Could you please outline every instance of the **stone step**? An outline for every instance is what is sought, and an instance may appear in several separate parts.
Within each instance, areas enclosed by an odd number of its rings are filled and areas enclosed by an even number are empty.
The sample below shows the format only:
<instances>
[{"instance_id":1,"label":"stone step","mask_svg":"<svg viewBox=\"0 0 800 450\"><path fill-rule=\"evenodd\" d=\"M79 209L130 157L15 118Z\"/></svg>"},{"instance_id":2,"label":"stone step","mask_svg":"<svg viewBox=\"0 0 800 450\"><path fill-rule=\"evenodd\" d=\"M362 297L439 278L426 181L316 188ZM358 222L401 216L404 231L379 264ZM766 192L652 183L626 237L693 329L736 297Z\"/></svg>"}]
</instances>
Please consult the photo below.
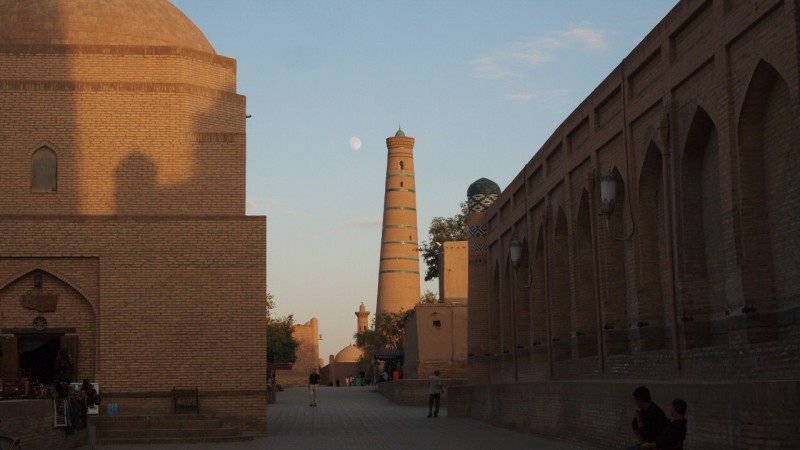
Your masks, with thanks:
<instances>
[{"instance_id":1,"label":"stone step","mask_svg":"<svg viewBox=\"0 0 800 450\"><path fill-rule=\"evenodd\" d=\"M216 427L218 428L186 429L156 428L136 429L111 429L97 428L96 435L98 439L113 439L136 438L175 438L198 437L205 437L209 438L216 437L226 437L237 436L240 434L238 428L230 427Z\"/></svg>"},{"instance_id":2,"label":"stone step","mask_svg":"<svg viewBox=\"0 0 800 450\"><path fill-rule=\"evenodd\" d=\"M117 430L149 428L147 429L199 429L220 427L222 424L220 420L206 417L204 416L188 418L169 416L158 417L156 416L146 416L136 417L116 416L114 417L104 417L90 420L100 429Z\"/></svg>"},{"instance_id":3,"label":"stone step","mask_svg":"<svg viewBox=\"0 0 800 450\"><path fill-rule=\"evenodd\" d=\"M237 442L252 441L254 436L242 435L237 436L221 437L191 437L169 438L130 438L108 439L96 439L96 445L133 445L170 444L190 444L232 442Z\"/></svg>"},{"instance_id":4,"label":"stone step","mask_svg":"<svg viewBox=\"0 0 800 450\"><path fill-rule=\"evenodd\" d=\"M89 421L96 426L96 440L98 444L112 445L135 444L143 445L150 444L219 442L252 441L252 436L242 435L238 428L224 425L220 420L197 414L184 414L182 415L133 416L92 416Z\"/></svg>"}]
</instances>

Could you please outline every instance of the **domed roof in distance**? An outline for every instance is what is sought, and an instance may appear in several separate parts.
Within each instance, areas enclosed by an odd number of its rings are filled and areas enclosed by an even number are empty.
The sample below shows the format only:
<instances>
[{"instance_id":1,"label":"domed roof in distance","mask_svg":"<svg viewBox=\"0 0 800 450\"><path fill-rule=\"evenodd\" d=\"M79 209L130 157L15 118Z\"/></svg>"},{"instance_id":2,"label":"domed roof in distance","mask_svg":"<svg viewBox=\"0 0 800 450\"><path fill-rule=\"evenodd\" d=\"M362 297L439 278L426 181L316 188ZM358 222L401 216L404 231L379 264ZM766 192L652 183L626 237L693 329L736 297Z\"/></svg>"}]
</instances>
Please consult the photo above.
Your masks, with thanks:
<instances>
[{"instance_id":1,"label":"domed roof in distance","mask_svg":"<svg viewBox=\"0 0 800 450\"><path fill-rule=\"evenodd\" d=\"M0 45L131 45L154 46L177 46L214 54L214 49L199 28L177 8L165 0L0 0Z\"/></svg>"},{"instance_id":2,"label":"domed roof in distance","mask_svg":"<svg viewBox=\"0 0 800 450\"><path fill-rule=\"evenodd\" d=\"M337 353L334 360L337 363L356 363L363 353L363 350L354 345L349 345L351 346L346 347Z\"/></svg>"},{"instance_id":3,"label":"domed roof in distance","mask_svg":"<svg viewBox=\"0 0 800 450\"><path fill-rule=\"evenodd\" d=\"M469 187L467 191L467 196L471 197L478 194L487 195L499 195L501 191L500 187L494 182L486 178L480 178L480 179L472 183Z\"/></svg>"}]
</instances>

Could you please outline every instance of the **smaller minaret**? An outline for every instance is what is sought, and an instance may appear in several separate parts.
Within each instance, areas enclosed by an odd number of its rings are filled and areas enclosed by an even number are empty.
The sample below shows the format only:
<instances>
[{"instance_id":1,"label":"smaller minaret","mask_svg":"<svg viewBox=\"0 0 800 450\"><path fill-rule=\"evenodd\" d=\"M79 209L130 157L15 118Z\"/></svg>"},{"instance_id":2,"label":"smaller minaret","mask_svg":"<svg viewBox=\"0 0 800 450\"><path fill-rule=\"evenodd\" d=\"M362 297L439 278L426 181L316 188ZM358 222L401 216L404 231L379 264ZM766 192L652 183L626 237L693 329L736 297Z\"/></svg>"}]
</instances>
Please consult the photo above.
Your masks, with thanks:
<instances>
[{"instance_id":1,"label":"smaller minaret","mask_svg":"<svg viewBox=\"0 0 800 450\"><path fill-rule=\"evenodd\" d=\"M358 311L354 313L357 317L357 332L360 333L366 331L368 327L368 320L370 312L366 310L364 303L362 301Z\"/></svg>"},{"instance_id":2,"label":"smaller minaret","mask_svg":"<svg viewBox=\"0 0 800 450\"><path fill-rule=\"evenodd\" d=\"M499 186L492 181L485 178L481 178L470 185L467 192L468 200L468 213L466 219L468 230L468 303L468 364L470 368L468 378L471 384L484 384L489 382L491 364L490 356L491 348L489 340L490 330L488 321L489 313L489 287L486 276L489 272L489 258L487 236L488 227L486 210L491 207L501 192Z\"/></svg>"}]
</instances>

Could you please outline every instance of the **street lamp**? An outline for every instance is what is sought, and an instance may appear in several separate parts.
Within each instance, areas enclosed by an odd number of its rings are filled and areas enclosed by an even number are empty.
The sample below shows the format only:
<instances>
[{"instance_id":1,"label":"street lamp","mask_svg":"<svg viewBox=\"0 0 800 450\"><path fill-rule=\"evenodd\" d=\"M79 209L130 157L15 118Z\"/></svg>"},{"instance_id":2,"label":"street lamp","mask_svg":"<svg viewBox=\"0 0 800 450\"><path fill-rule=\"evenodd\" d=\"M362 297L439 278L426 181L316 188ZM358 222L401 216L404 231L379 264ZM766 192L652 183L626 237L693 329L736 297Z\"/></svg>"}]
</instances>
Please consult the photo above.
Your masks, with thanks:
<instances>
[{"instance_id":1,"label":"street lamp","mask_svg":"<svg viewBox=\"0 0 800 450\"><path fill-rule=\"evenodd\" d=\"M513 269L517 269L519 268L522 252L522 245L516 237L514 237L509 244L510 257Z\"/></svg>"},{"instance_id":2,"label":"street lamp","mask_svg":"<svg viewBox=\"0 0 800 450\"><path fill-rule=\"evenodd\" d=\"M526 284L521 283L518 278L517 271L520 267L523 247L519 240L515 237L513 237L509 244L509 253L511 261L512 268L514 269L514 277L516 281L521 287L526 288L530 288L531 278L531 270L530 265L528 262L529 282Z\"/></svg>"},{"instance_id":3,"label":"street lamp","mask_svg":"<svg viewBox=\"0 0 800 450\"><path fill-rule=\"evenodd\" d=\"M516 324L517 320L516 313L515 283L519 283L522 288L529 288L531 280L530 271L530 266L528 263L529 276L529 280L528 284L523 284L519 282L517 273L521 263L523 247L519 240L514 236L509 243L509 254L513 271L513 281L511 282L510 295L511 293L512 336L514 375L514 381L518 383L518 364L517 353L518 349L517 340L517 329Z\"/></svg>"},{"instance_id":4,"label":"street lamp","mask_svg":"<svg viewBox=\"0 0 800 450\"><path fill-rule=\"evenodd\" d=\"M612 168L609 168L608 172L607 172L601 176L600 184L601 202L601 211L605 218L606 228L608 235L619 241L631 241L633 234L633 229L627 237L618 237L611 230L609 218L614 213L617 188L617 177Z\"/></svg>"}]
</instances>

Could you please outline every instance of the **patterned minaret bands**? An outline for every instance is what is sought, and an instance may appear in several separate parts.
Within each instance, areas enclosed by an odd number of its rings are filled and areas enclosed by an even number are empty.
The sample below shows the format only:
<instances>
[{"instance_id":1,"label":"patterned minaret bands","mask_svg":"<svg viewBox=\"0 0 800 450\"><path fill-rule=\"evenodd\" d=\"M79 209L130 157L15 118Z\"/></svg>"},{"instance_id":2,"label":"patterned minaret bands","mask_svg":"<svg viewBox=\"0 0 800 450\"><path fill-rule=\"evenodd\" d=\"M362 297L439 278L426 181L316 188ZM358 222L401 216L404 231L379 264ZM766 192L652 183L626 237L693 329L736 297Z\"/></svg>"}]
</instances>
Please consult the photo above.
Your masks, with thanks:
<instances>
[{"instance_id":1,"label":"patterned minaret bands","mask_svg":"<svg viewBox=\"0 0 800 450\"><path fill-rule=\"evenodd\" d=\"M360 333L368 329L368 319L370 312L366 310L365 305L364 307L363 301L359 307L359 310L355 313L357 317L357 332Z\"/></svg>"},{"instance_id":2,"label":"patterned minaret bands","mask_svg":"<svg viewBox=\"0 0 800 450\"><path fill-rule=\"evenodd\" d=\"M415 180L413 154L414 138L407 137L400 128L394 136L386 139L388 151L379 272L378 284L377 313L406 311L411 309L419 302L420 292L420 282Z\"/></svg>"},{"instance_id":3,"label":"patterned minaret bands","mask_svg":"<svg viewBox=\"0 0 800 450\"><path fill-rule=\"evenodd\" d=\"M484 384L489 382L490 373L489 314L489 301L487 280L492 279L489 275L487 236L487 221L486 210L494 203L501 191L498 185L492 181L485 178L481 178L470 185L467 192L468 200L468 213L466 219L468 230L468 340L468 379L471 384Z\"/></svg>"}]
</instances>

